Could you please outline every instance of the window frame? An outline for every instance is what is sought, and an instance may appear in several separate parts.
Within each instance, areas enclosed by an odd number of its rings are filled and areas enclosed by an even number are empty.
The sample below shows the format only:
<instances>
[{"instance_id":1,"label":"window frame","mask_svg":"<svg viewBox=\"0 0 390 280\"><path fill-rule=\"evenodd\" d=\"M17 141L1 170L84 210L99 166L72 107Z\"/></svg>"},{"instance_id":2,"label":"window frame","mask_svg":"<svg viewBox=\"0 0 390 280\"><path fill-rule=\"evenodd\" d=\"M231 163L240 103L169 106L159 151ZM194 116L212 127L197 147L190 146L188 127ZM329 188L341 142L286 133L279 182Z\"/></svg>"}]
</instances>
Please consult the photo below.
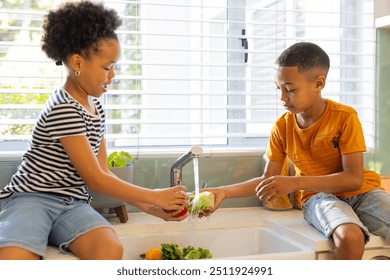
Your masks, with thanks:
<instances>
[{"instance_id":1,"label":"window frame","mask_svg":"<svg viewBox=\"0 0 390 280\"><path fill-rule=\"evenodd\" d=\"M220 110L226 110L226 135L231 136L226 138L226 144L212 145L190 140L186 145L180 144L173 146L164 145L157 147L150 145L139 145L119 146L109 145L109 149L123 149L136 150L138 154L154 152L180 151L194 145L200 145L207 149L215 151L221 150L246 151L253 151L264 150L267 144L269 131L272 123L266 123L260 134L254 130L256 134L248 133L247 128L256 122L252 117L254 109L262 110L267 105L255 106L250 104L251 100L256 94L248 96L248 84L252 79L248 76L248 70L251 66L251 59L257 55L258 50L253 49L254 41L257 36L249 32L251 28L247 25L254 24L245 16L246 10L241 7L246 3L254 3L254 1L238 0L226 0L228 8L226 22L229 29L226 35L226 97L226 107ZM345 79L346 82L340 84L340 90L346 94L339 94L335 92L331 92L329 97L346 104L358 104L357 110L371 116L368 120L363 120L362 124L370 139L369 147L374 148L375 133L374 129L375 119L375 97L370 94L364 95L365 99L358 99L362 96L353 96L350 86L360 78L364 80L364 73L358 67L352 79L344 66L334 70L340 73L340 79ZM274 58L289 44L302 39L297 35L306 27L297 19L302 11L298 8L299 0L282 2L286 4L286 12L285 17L290 19L291 23L276 23L276 30L285 28L295 32L295 35L279 38L277 34L274 39L278 45L273 54ZM343 32L340 40L341 50L339 54L331 52L330 56L337 59L348 61L352 56L356 61L363 58L356 55L356 46L359 39L348 37L352 34L348 32ZM341 24L345 31L358 29L354 28L362 23L354 21L350 22L351 18L357 18L365 16L365 10L363 4L370 1L354 1L354 5L361 5L353 12L348 11L341 15ZM150 5L189 6L195 2L194 9L207 9L213 7L213 3L205 1L185 2L178 4L169 0L165 2L159 1L125 1L123 2L144 5ZM19 151L26 148L26 141L20 141L20 137L9 137L8 141L4 141L5 137L0 134L0 151L8 150ZM284 112L279 103L276 89L268 95L274 95L272 108L275 112L274 120ZM144 79L142 71L135 67L135 72L128 75L118 73L118 79ZM129 33L142 43L138 36L141 32L122 29L118 31L119 35ZM55 71L59 82L63 82L66 76L65 69ZM352 7L347 0L339 0L340 8L348 10ZM45 11L31 11L31 20L35 20L43 15ZM132 48L136 52L142 51L142 45L129 46L123 44L124 49ZM131 61L122 58L118 64L124 65L136 62L142 65L143 61ZM136 99L149 90L138 90L136 84L134 92ZM5 12L17 14L21 16L29 12L21 10L10 10ZM375 28L373 23L373 38L359 44L375 43ZM132 144L142 142L140 134L135 133ZM107 98L103 98L107 110L120 106L108 104ZM142 120L127 121L135 127L142 125ZM38 31L40 27L21 27L22 30ZM373 83L375 70L371 69L371 76L366 83ZM28 43L11 43L7 46L17 45L28 48ZM13 59L0 58L0 63L12 63ZM46 60L41 62L45 67L49 65L53 69L53 63ZM225 120L211 118L210 123L212 125ZM118 1L102 1L109 5L116 5ZM107 118L107 124L121 122ZM187 125L201 126L205 119L197 123ZM373 103L371 107L365 108L367 100ZM120 134L113 136L119 139L128 137ZM194 90L192 101L203 96L197 96ZM203 52L216 51L212 49L199 49ZM201 102L198 109L203 113L202 108L204 106ZM0 42L0 47L6 47L7 43ZM109 140L112 136L108 128L107 134ZM361 33L357 36L363 40L365 36ZM50 93L51 89L44 89L43 93ZM115 94L122 90L113 90L110 94ZM1 110L11 106L0 105ZM205 38L210 38L216 34L208 34ZM277 6L279 1L269 1ZM338 80L334 75L329 81ZM376 60L374 51L371 59ZM30 62L34 63L36 59L32 58ZM229 49L234 55L229 56ZM154 92L153 94L163 94L163 91L158 93ZM276 20L280 15L275 13ZM209 18L203 20L213 22ZM269 70L272 69L272 65L268 65ZM260 82L254 78L253 82ZM293 18L295 12L297 18ZM129 15L126 17L138 17ZM210 107L213 111L213 103ZM39 105L28 105L34 107ZM183 133L182 137L186 137Z\"/></svg>"}]
</instances>

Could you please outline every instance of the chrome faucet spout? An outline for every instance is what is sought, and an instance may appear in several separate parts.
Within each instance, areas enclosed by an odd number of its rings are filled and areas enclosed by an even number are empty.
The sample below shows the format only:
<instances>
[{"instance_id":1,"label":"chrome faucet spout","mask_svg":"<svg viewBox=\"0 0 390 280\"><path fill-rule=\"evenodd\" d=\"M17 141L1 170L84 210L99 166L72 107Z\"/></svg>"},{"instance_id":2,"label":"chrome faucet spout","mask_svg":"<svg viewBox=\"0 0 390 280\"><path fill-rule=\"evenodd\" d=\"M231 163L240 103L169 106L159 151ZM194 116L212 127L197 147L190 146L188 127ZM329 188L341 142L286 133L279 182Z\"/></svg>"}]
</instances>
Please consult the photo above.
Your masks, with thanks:
<instances>
[{"instance_id":1,"label":"chrome faucet spout","mask_svg":"<svg viewBox=\"0 0 390 280\"><path fill-rule=\"evenodd\" d=\"M191 148L191 150L179 157L172 165L170 175L171 187L179 185L181 185L182 179L182 168L195 157L199 157L199 155L203 153L203 149L199 146L195 146Z\"/></svg>"}]
</instances>

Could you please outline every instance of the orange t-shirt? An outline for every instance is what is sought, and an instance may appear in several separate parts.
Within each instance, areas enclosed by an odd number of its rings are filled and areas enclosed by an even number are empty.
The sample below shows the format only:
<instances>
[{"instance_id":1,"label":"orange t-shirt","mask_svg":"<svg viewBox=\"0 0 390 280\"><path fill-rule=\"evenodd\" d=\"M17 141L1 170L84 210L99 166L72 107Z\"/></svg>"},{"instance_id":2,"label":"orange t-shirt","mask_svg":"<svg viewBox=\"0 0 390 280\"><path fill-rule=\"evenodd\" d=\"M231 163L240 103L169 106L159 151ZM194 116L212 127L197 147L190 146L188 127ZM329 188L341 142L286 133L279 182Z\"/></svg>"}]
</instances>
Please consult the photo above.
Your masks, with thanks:
<instances>
[{"instance_id":1,"label":"orange t-shirt","mask_svg":"<svg viewBox=\"0 0 390 280\"><path fill-rule=\"evenodd\" d=\"M357 152L365 152L366 148L362 128L356 112L353 108L328 99L326 109L318 120L308 128L302 129L297 124L295 115L288 112L284 113L275 123L272 129L267 154L268 160L279 161L284 161L287 157L294 166L296 176L318 176L331 174L343 171L341 156L343 154L347 154ZM362 186L359 190L350 192L343 192L335 194L339 197L344 198L367 192L376 188L380 188L380 176L375 172L364 168L364 178ZM315 192L304 191L300 191L295 195L297 207L301 208L304 202L312 196Z\"/></svg>"}]
</instances>

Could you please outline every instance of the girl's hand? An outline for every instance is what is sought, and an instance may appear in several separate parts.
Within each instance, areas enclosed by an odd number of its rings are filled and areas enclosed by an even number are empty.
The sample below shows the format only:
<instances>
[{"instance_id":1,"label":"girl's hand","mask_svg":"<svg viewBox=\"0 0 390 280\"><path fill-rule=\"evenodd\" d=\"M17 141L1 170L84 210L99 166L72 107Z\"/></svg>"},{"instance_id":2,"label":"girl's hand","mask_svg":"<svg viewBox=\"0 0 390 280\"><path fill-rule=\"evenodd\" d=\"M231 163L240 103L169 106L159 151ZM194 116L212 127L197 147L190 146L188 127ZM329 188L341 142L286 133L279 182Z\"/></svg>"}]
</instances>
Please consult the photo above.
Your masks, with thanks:
<instances>
[{"instance_id":1,"label":"girl's hand","mask_svg":"<svg viewBox=\"0 0 390 280\"><path fill-rule=\"evenodd\" d=\"M179 210L168 212L163 209L153 205L152 204L147 212L149 212L148 213L158 217L166 221L181 221L188 217L189 214L188 211L183 215L179 216L176 216L185 208L180 208Z\"/></svg>"},{"instance_id":2,"label":"girl's hand","mask_svg":"<svg viewBox=\"0 0 390 280\"><path fill-rule=\"evenodd\" d=\"M155 198L152 203L156 206L166 210L172 210L179 211L178 214L184 207L188 207L188 202L189 198L185 191L187 187L183 186L174 186L176 187L161 189L156 189L154 190L155 194Z\"/></svg>"}]
</instances>

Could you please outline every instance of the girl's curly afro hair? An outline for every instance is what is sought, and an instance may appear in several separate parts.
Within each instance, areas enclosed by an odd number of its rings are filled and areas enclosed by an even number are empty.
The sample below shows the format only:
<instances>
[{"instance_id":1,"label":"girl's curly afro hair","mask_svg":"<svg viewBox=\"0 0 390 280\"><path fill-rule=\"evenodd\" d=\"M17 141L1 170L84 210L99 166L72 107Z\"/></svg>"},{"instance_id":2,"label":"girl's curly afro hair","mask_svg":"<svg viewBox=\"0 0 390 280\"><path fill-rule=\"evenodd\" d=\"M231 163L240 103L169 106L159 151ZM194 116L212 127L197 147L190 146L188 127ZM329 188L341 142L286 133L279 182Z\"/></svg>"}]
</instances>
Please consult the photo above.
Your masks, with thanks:
<instances>
[{"instance_id":1,"label":"girl's curly afro hair","mask_svg":"<svg viewBox=\"0 0 390 280\"><path fill-rule=\"evenodd\" d=\"M68 2L61 5L55 10L50 11L44 18L43 27L42 43L41 47L48 57L54 60L59 65L66 61L68 55L76 53L88 56L89 52L92 48L96 50L97 44L101 39L117 39L116 30L122 23L121 19L115 10L105 8L103 4L93 3L89 1L83 1L79 2Z\"/></svg>"}]
</instances>

